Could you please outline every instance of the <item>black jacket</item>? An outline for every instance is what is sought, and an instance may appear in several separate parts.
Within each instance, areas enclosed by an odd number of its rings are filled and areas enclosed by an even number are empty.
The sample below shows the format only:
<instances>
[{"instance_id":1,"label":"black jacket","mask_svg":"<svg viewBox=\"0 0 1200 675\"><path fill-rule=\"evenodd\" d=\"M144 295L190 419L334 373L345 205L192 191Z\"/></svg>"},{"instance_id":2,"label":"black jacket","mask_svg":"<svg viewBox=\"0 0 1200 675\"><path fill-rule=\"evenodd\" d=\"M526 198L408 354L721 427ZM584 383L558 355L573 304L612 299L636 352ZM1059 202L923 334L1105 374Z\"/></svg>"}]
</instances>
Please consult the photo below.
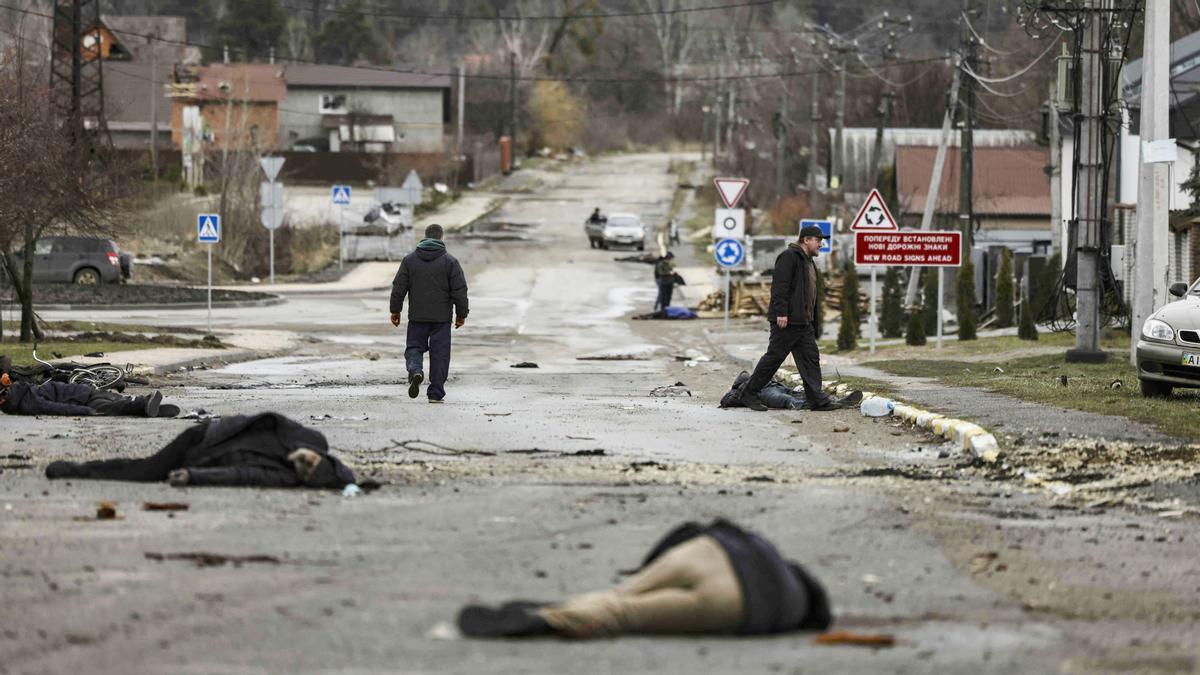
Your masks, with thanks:
<instances>
[{"instance_id":1,"label":"black jacket","mask_svg":"<svg viewBox=\"0 0 1200 675\"><path fill-rule=\"evenodd\" d=\"M822 586L798 564L786 561L769 541L724 519L717 519L706 527L694 522L684 523L664 537L644 560L643 568L671 548L698 536L711 536L720 544L728 556L737 576L743 595L745 616L740 634L762 634L804 630L825 630L832 621L827 596Z\"/></svg>"},{"instance_id":2,"label":"black jacket","mask_svg":"<svg viewBox=\"0 0 1200 675\"><path fill-rule=\"evenodd\" d=\"M5 401L0 407L7 414L33 415L87 416L95 414L95 410L85 405L95 389L89 385L64 383L51 380L37 386L21 381L12 383Z\"/></svg>"},{"instance_id":3,"label":"black jacket","mask_svg":"<svg viewBox=\"0 0 1200 675\"><path fill-rule=\"evenodd\" d=\"M816 294L816 288L810 285L806 266L812 266L815 273L819 274L811 258L796 246L790 245L777 257L772 278L771 296L767 319L773 323L779 317L788 317L789 325L796 326L816 325L817 319L816 312L809 314L807 300Z\"/></svg>"},{"instance_id":4,"label":"black jacket","mask_svg":"<svg viewBox=\"0 0 1200 675\"><path fill-rule=\"evenodd\" d=\"M461 266L457 260L443 249L428 250L419 248L404 258L394 279L390 302L390 313L401 314L406 296L409 300L408 320L423 322L448 322L452 320L452 309L457 318L465 318L469 311L466 279Z\"/></svg>"}]
</instances>

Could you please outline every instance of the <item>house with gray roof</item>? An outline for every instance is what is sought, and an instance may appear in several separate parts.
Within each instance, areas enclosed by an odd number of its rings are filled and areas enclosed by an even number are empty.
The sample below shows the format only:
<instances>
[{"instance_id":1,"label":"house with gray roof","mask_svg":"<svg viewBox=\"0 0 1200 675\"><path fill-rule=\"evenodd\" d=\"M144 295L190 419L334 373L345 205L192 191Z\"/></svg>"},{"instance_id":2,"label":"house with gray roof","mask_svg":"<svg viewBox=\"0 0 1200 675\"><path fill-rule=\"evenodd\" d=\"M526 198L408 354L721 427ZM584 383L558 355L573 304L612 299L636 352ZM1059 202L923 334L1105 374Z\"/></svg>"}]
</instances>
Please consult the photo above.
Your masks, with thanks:
<instances>
[{"instance_id":1,"label":"house with gray roof","mask_svg":"<svg viewBox=\"0 0 1200 675\"><path fill-rule=\"evenodd\" d=\"M445 126L450 120L451 107L450 103L451 81L449 75L423 74L382 67L358 67L306 64L287 64L284 71L287 88L287 102L280 107L280 147L288 149L312 149L335 152L440 153L445 149Z\"/></svg>"}]
</instances>

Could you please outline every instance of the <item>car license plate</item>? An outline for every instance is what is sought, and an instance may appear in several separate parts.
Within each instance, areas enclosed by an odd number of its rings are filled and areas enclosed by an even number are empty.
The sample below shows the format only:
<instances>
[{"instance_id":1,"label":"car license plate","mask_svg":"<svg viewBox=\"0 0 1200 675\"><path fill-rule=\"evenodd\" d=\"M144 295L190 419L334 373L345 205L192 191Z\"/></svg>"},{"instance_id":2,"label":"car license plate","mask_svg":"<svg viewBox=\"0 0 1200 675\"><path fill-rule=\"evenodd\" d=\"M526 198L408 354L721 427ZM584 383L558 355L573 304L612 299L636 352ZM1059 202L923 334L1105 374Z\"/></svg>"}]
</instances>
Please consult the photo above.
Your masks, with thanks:
<instances>
[{"instance_id":1,"label":"car license plate","mask_svg":"<svg viewBox=\"0 0 1200 675\"><path fill-rule=\"evenodd\" d=\"M1181 362L1183 366L1200 367L1200 354L1190 353L1184 352L1182 356Z\"/></svg>"}]
</instances>

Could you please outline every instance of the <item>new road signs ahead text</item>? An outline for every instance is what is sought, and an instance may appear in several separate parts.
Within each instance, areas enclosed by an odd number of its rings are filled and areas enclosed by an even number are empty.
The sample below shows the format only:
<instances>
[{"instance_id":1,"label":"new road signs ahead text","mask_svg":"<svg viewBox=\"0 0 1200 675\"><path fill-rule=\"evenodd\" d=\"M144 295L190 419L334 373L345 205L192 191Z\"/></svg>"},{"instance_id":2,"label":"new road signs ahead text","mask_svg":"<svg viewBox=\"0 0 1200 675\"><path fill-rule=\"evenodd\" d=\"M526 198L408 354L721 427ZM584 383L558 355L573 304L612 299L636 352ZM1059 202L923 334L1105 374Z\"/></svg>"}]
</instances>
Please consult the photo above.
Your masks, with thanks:
<instances>
[{"instance_id":1,"label":"new road signs ahead text","mask_svg":"<svg viewBox=\"0 0 1200 675\"><path fill-rule=\"evenodd\" d=\"M868 265L887 265L933 267L961 267L961 232L951 231L914 231L880 232L858 231L855 236L855 264L861 266Z\"/></svg>"}]
</instances>

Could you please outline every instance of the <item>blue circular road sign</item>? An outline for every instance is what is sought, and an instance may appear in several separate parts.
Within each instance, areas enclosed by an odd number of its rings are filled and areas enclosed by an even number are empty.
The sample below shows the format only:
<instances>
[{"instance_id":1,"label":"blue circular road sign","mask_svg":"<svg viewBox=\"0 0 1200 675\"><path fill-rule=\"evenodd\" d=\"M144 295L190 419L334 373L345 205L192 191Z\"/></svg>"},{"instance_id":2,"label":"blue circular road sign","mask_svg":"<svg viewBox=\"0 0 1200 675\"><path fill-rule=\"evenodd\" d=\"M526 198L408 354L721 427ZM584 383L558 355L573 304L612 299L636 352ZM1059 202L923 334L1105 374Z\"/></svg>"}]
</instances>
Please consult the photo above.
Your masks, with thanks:
<instances>
[{"instance_id":1,"label":"blue circular road sign","mask_svg":"<svg viewBox=\"0 0 1200 675\"><path fill-rule=\"evenodd\" d=\"M745 249L742 243L735 239L722 239L716 244L714 254L716 262L723 267L730 268L738 265L744 260L745 254Z\"/></svg>"}]
</instances>

